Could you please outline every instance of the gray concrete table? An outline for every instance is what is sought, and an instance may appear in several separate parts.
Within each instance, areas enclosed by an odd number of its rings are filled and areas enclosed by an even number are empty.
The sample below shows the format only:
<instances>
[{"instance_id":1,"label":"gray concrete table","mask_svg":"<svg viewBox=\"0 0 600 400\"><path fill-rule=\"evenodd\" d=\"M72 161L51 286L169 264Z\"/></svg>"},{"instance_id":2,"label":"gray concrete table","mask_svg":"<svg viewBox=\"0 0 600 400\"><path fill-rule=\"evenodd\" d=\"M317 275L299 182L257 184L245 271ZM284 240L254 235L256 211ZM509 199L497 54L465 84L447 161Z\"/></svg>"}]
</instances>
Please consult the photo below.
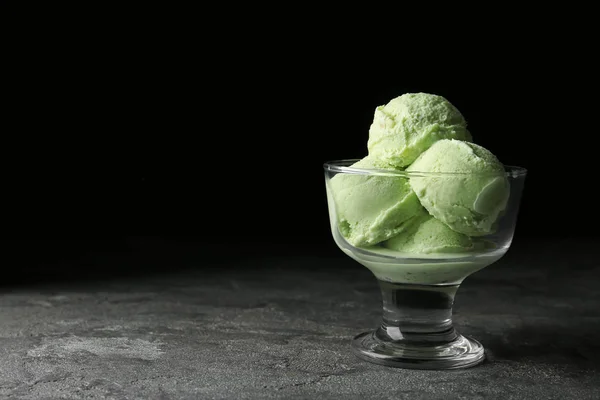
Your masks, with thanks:
<instances>
[{"instance_id":1,"label":"gray concrete table","mask_svg":"<svg viewBox=\"0 0 600 400\"><path fill-rule=\"evenodd\" d=\"M487 362L474 368L446 372L395 369L362 362L351 353L350 339L359 332L375 327L380 318L380 300L376 281L368 271L342 254L325 256L259 256L218 262L201 269L188 269L126 277L4 287L0 296L0 398L7 399L436 399L600 399L600 265L592 258L575 259L550 245L509 253L500 262L469 277L458 292L455 305L455 327L479 339L487 349ZM587 249L584 245L569 254ZM108 258L100 262L117 262Z\"/></svg>"}]
</instances>

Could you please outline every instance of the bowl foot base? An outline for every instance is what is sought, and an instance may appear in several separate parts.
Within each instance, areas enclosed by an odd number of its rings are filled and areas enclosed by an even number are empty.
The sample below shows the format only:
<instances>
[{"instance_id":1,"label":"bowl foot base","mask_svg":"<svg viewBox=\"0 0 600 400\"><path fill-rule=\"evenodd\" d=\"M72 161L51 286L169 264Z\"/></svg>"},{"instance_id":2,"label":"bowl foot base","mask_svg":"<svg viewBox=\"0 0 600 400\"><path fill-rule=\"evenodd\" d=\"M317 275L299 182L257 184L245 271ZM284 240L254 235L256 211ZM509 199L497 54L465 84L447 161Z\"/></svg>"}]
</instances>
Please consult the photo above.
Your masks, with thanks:
<instances>
[{"instance_id":1,"label":"bowl foot base","mask_svg":"<svg viewBox=\"0 0 600 400\"><path fill-rule=\"evenodd\" d=\"M352 342L353 351L360 358L366 361L386 366L411 369L421 369L440 370L466 368L482 363L485 359L484 347L476 340L458 334L455 340L448 343L439 344L422 342L416 343L397 341L385 341L378 337L374 330L357 335Z\"/></svg>"}]
</instances>

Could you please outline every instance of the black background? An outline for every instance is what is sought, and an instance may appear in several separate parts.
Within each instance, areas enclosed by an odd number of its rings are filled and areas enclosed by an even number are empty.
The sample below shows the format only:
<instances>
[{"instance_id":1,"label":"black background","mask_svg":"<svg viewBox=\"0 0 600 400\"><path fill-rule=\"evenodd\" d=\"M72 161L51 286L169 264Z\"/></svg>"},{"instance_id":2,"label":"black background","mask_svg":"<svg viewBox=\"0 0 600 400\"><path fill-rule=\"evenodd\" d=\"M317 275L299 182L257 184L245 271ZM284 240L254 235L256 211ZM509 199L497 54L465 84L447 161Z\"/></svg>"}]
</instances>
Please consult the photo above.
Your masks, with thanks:
<instances>
[{"instance_id":1,"label":"black background","mask_svg":"<svg viewBox=\"0 0 600 400\"><path fill-rule=\"evenodd\" d=\"M565 30L550 24L544 30L480 37L472 33L459 38L449 29L440 38L410 47L410 35L401 34L403 41L363 36L359 22L346 32L328 28L327 19L287 24L287 20L249 23L232 31L229 25L208 26L209 14L201 21L143 20L91 24L83 18L67 29L57 25L28 37L21 35L9 58L11 72L4 74L5 98L2 153L4 269L27 279L92 274L110 266L92 261L101 254L137 254L152 260L164 242L163 259L176 259L179 246L196 251L193 263L198 269L227 257L253 257L268 254L339 254L329 232L322 165L327 160L365 156L369 127L375 107L403 93L420 91L443 95L463 112L475 142L493 151L503 163L528 168L515 242L595 239L597 111L595 63L583 40L587 34L574 31L565 39ZM156 268L173 269L173 263L157 263Z\"/></svg>"}]
</instances>

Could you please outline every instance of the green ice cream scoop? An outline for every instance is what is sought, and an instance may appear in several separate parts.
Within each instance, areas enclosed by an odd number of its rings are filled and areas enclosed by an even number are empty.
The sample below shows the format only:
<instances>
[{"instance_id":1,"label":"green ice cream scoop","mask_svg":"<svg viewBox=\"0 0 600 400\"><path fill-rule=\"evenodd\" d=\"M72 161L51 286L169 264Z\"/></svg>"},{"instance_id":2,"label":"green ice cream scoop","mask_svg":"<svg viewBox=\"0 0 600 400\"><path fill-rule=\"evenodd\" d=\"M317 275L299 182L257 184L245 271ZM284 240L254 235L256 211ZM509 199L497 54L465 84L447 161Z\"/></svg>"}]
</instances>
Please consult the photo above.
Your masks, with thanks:
<instances>
[{"instance_id":1,"label":"green ice cream scoop","mask_svg":"<svg viewBox=\"0 0 600 400\"><path fill-rule=\"evenodd\" d=\"M366 246L376 244L398 234L404 229L404 223L417 215L421 215L426 213L411 187L407 178L401 176L365 174L339 173L328 181L328 195L332 196L339 230L349 243L355 246ZM368 156L350 166L356 168L379 169L391 170L390 166Z\"/></svg>"},{"instance_id":2,"label":"green ice cream scoop","mask_svg":"<svg viewBox=\"0 0 600 400\"><path fill-rule=\"evenodd\" d=\"M466 121L458 109L442 96L425 93L407 93L390 100L387 104L379 106L375 110L372 124L370 125L367 146L370 155L395 167L405 167L409 165L424 151L437 141L443 139L456 139L468 141L472 140Z\"/></svg>"},{"instance_id":3,"label":"green ice cream scoop","mask_svg":"<svg viewBox=\"0 0 600 400\"><path fill-rule=\"evenodd\" d=\"M397 235L388 240L383 243L384 247L401 252L421 254L436 253L450 253L465 252L473 250L474 246L470 237L450 229L447 225L430 215L426 215L411 220L406 229Z\"/></svg>"},{"instance_id":4,"label":"green ice cream scoop","mask_svg":"<svg viewBox=\"0 0 600 400\"><path fill-rule=\"evenodd\" d=\"M418 157L406 170L411 172L410 184L424 207L435 217L457 232L472 236L481 236L495 232L495 221L506 206L509 195L509 185L503 165L490 151L476 144L459 140L445 139L435 143ZM425 174L421 176L416 172L433 173L443 173L437 176Z\"/></svg>"}]
</instances>

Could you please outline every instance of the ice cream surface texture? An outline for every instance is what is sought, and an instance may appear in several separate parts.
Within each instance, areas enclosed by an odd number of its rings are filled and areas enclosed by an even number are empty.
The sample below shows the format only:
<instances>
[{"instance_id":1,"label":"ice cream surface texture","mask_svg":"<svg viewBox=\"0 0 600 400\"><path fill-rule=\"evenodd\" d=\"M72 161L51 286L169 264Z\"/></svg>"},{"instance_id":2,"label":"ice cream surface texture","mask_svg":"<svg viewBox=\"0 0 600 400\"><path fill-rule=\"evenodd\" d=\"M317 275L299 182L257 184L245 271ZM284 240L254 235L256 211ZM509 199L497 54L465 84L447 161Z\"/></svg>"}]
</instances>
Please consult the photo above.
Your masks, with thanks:
<instances>
[{"instance_id":1,"label":"ice cream surface texture","mask_svg":"<svg viewBox=\"0 0 600 400\"><path fill-rule=\"evenodd\" d=\"M419 156L406 170L411 173L410 184L422 204L430 214L455 231L470 236L480 236L493 233L498 216L505 209L509 195L509 186L502 164L490 151L476 144L459 140L445 139L436 142ZM418 172L434 174L418 176ZM435 173L441 173L437 177Z\"/></svg>"},{"instance_id":2,"label":"ice cream surface texture","mask_svg":"<svg viewBox=\"0 0 600 400\"><path fill-rule=\"evenodd\" d=\"M385 247L399 252L425 254L436 253L447 253L466 252L474 249L473 242L469 236L459 233L451 229L441 221L429 215L412 219L408 224L407 228L395 236L383 243Z\"/></svg>"},{"instance_id":3,"label":"ice cream surface texture","mask_svg":"<svg viewBox=\"0 0 600 400\"><path fill-rule=\"evenodd\" d=\"M376 244L394 236L405 228L405 223L415 216L427 214L411 187L408 179L401 176L384 176L341 173L331 178L329 185L338 218L340 232L350 244L357 246L366 246ZM355 168L386 169L390 170L390 167L374 158L368 156L350 166Z\"/></svg>"},{"instance_id":4,"label":"ice cream surface texture","mask_svg":"<svg viewBox=\"0 0 600 400\"><path fill-rule=\"evenodd\" d=\"M379 106L375 109L373 121L369 128L369 135L367 146L369 155L392 166L402 168L409 165L424 151L437 141L443 139L457 139L471 142L472 137L467 128L467 124L465 119L458 109L442 96L425 93L407 93L390 100L387 104Z\"/></svg>"}]
</instances>

